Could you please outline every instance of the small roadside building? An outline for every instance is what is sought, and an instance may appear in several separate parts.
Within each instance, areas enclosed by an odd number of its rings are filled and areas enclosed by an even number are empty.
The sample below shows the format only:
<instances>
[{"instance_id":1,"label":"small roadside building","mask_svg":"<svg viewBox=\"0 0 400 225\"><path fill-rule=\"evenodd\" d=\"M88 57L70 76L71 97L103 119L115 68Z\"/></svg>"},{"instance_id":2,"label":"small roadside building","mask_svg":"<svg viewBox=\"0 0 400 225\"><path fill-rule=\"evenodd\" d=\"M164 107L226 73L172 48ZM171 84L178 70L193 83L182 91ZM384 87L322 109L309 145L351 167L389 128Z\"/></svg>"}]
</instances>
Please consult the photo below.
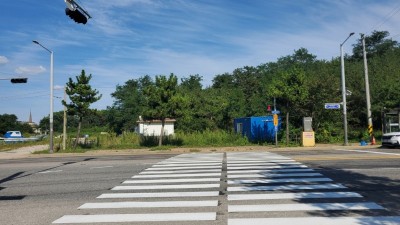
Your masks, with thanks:
<instances>
[{"instance_id":1,"label":"small roadside building","mask_svg":"<svg viewBox=\"0 0 400 225\"><path fill-rule=\"evenodd\" d=\"M234 119L234 127L235 133L241 134L247 137L249 141L254 142L273 141L275 136L275 128L273 120L273 116L260 116L258 117L250 117L238 118ZM279 117L278 122L277 130L278 132L281 124L281 120Z\"/></svg>"},{"instance_id":2,"label":"small roadside building","mask_svg":"<svg viewBox=\"0 0 400 225\"><path fill-rule=\"evenodd\" d=\"M162 122L161 120L143 120L140 116L137 122L138 125L136 131L140 134L144 136L160 136L161 132ZM165 120L164 129L164 136L174 135L174 125L176 121L175 119L167 119Z\"/></svg>"}]
</instances>

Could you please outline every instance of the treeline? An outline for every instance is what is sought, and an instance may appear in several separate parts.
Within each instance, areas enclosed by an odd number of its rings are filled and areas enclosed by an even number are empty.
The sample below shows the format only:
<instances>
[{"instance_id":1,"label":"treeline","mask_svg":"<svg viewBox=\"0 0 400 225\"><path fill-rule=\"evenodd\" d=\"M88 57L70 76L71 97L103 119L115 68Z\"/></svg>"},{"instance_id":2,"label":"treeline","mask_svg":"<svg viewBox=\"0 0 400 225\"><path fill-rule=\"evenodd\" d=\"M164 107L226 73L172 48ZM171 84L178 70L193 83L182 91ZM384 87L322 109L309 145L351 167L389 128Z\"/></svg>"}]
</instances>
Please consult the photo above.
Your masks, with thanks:
<instances>
[{"instance_id":1,"label":"treeline","mask_svg":"<svg viewBox=\"0 0 400 225\"><path fill-rule=\"evenodd\" d=\"M175 109L176 121L176 130L188 133L209 130L222 130L231 131L233 127L233 119L240 117L259 116L268 114L267 105L272 105L275 97L277 109L281 111L285 127L289 127L289 134L298 134L301 129L303 117L312 117L317 141L324 142L341 141L343 137L343 127L342 110L324 110L324 103L342 103L340 64L340 57L335 57L330 60L321 60L304 48L300 48L291 55L278 58L275 62L269 62L256 66L247 66L236 69L232 73L219 74L215 76L210 86L204 87L202 83L202 76L196 74L181 78L174 89L180 98ZM366 36L366 41L373 123L375 130L379 130L382 124L381 115L384 108L394 108L400 106L400 48L397 42L389 38L389 33L385 31L375 31ZM114 103L105 110L98 111L84 119L82 126L100 126L105 127L117 133L134 130L138 118L151 108L148 104L146 89L157 84L152 77L146 75L137 79L128 80L122 85L118 85L112 95ZM367 129L367 117L364 68L361 39L353 46L353 53L345 55L346 86L349 94L347 98L347 106L349 133L349 138L355 140L365 133ZM62 111L54 114L54 130L62 132ZM68 127L76 127L77 119L71 117L69 121ZM45 129L49 118L44 118L39 125ZM173 73L168 77L177 78ZM164 74L156 77L167 78Z\"/></svg>"},{"instance_id":2,"label":"treeline","mask_svg":"<svg viewBox=\"0 0 400 225\"><path fill-rule=\"evenodd\" d=\"M8 131L20 131L24 134L33 133L33 130L31 126L27 123L23 123L19 122L17 116L13 114L3 114L1 115L0 116L0 135L4 134Z\"/></svg>"}]
</instances>

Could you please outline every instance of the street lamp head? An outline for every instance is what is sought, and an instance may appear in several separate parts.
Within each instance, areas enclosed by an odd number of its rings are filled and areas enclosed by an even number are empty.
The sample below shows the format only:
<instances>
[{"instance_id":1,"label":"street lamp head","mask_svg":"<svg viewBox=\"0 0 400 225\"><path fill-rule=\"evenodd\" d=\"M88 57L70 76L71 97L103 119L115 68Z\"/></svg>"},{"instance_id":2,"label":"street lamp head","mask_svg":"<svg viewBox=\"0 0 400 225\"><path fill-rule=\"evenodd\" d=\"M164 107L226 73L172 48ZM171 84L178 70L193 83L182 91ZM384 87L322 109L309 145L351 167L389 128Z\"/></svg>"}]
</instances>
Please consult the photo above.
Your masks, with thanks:
<instances>
[{"instance_id":1,"label":"street lamp head","mask_svg":"<svg viewBox=\"0 0 400 225\"><path fill-rule=\"evenodd\" d=\"M355 34L356 33L352 32L349 34L349 37Z\"/></svg>"},{"instance_id":2,"label":"street lamp head","mask_svg":"<svg viewBox=\"0 0 400 225\"><path fill-rule=\"evenodd\" d=\"M39 44L39 42L35 40L33 40L33 43L38 44Z\"/></svg>"}]
</instances>

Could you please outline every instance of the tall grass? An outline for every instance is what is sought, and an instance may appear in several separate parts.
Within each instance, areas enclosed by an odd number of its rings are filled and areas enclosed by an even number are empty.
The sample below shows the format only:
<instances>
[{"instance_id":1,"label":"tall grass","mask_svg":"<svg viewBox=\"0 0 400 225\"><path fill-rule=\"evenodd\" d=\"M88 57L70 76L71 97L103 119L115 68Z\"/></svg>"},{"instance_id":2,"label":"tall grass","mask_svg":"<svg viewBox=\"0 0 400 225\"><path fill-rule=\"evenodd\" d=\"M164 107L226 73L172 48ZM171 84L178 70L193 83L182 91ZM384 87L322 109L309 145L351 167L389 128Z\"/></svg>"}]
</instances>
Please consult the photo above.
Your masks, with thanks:
<instances>
[{"instance_id":1,"label":"tall grass","mask_svg":"<svg viewBox=\"0 0 400 225\"><path fill-rule=\"evenodd\" d=\"M242 146L251 144L246 137L244 137L239 134L228 132L221 130L214 131L206 130L207 131L200 132L186 133L178 132L175 138L182 140L183 146L192 147L212 147L233 146Z\"/></svg>"},{"instance_id":2,"label":"tall grass","mask_svg":"<svg viewBox=\"0 0 400 225\"><path fill-rule=\"evenodd\" d=\"M187 133L179 132L172 136L166 136L163 140L163 145L173 148L174 147L212 147L235 146L242 146L251 144L247 139L247 138L240 135L224 131L208 131L201 132ZM159 137L155 136L144 136L134 133L127 132L117 136L115 133L91 134L88 138L82 139L75 152L79 152L91 149L131 149L150 148L158 146ZM75 139L72 133L67 140L67 152L75 151L71 149ZM56 150L60 151L62 145L58 145L58 148L56 145Z\"/></svg>"}]
</instances>

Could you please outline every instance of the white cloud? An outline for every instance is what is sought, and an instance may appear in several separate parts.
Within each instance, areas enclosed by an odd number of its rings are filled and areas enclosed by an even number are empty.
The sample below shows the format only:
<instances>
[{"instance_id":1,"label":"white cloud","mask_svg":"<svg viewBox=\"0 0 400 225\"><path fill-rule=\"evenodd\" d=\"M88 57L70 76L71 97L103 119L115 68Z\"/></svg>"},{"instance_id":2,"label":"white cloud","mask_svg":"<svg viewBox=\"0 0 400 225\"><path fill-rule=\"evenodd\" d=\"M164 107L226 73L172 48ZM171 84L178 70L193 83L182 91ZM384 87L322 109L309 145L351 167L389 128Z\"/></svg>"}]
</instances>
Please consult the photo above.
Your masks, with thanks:
<instances>
[{"instance_id":1,"label":"white cloud","mask_svg":"<svg viewBox=\"0 0 400 225\"><path fill-rule=\"evenodd\" d=\"M7 64L9 62L8 58L4 56L0 56L0 64Z\"/></svg>"},{"instance_id":2,"label":"white cloud","mask_svg":"<svg viewBox=\"0 0 400 225\"><path fill-rule=\"evenodd\" d=\"M19 67L14 71L18 74L31 75L33 75L45 72L46 70L43 66L39 66L25 67L21 67L23 66Z\"/></svg>"}]
</instances>

